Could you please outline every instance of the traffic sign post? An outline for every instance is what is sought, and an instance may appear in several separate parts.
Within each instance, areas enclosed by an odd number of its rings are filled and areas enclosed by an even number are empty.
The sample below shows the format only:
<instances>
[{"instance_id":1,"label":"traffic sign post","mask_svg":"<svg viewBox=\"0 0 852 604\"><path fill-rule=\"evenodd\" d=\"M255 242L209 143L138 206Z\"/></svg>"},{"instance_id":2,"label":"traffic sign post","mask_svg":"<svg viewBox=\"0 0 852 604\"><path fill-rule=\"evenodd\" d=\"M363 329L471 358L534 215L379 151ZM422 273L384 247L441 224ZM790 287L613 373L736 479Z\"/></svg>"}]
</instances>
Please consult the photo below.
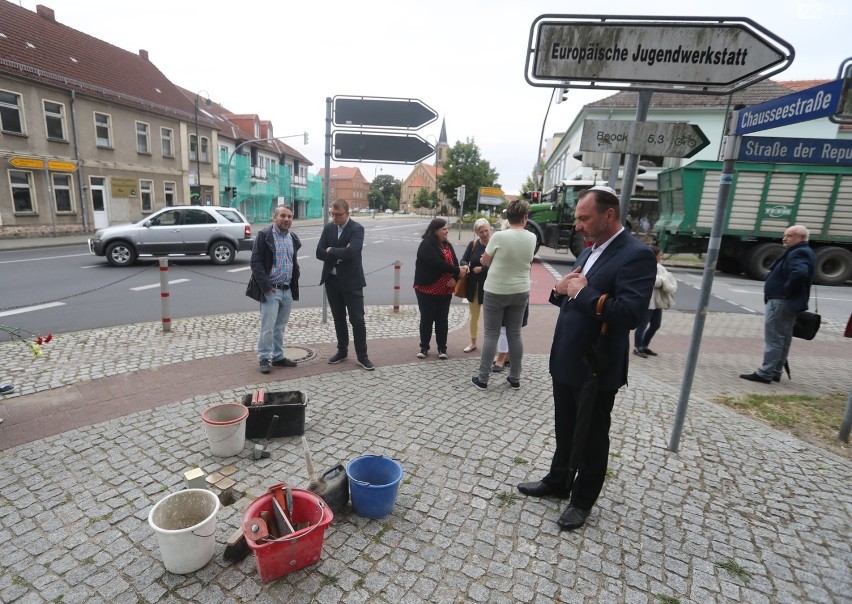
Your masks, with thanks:
<instances>
[{"instance_id":1,"label":"traffic sign post","mask_svg":"<svg viewBox=\"0 0 852 604\"><path fill-rule=\"evenodd\" d=\"M710 142L698 126L680 122L640 122L620 120L584 120L579 150L584 151L646 155L661 157L690 158L708 146Z\"/></svg>"},{"instance_id":2,"label":"traffic sign post","mask_svg":"<svg viewBox=\"0 0 852 604\"><path fill-rule=\"evenodd\" d=\"M411 134L355 132L335 131L333 136L334 152L334 160L339 161L374 162L412 164L417 163L433 154L435 150L431 144L417 135Z\"/></svg>"},{"instance_id":3,"label":"traffic sign post","mask_svg":"<svg viewBox=\"0 0 852 604\"><path fill-rule=\"evenodd\" d=\"M811 139L768 137L744 137L740 142L737 160L749 162L782 163L852 166L852 140L838 139Z\"/></svg>"},{"instance_id":4,"label":"traffic sign post","mask_svg":"<svg viewBox=\"0 0 852 604\"><path fill-rule=\"evenodd\" d=\"M361 127L413 130L417 130L431 123L437 119L437 113L420 100L414 99L370 97L347 97L339 96L334 98L333 117L333 125L341 127Z\"/></svg>"},{"instance_id":5,"label":"traffic sign post","mask_svg":"<svg viewBox=\"0 0 852 604\"><path fill-rule=\"evenodd\" d=\"M794 57L792 46L748 18L728 17L717 18L546 14L537 18L531 27L526 64L526 79L532 86L607 89L640 89L672 92L665 84L677 84L679 92L726 94L741 89L786 69Z\"/></svg>"}]
</instances>

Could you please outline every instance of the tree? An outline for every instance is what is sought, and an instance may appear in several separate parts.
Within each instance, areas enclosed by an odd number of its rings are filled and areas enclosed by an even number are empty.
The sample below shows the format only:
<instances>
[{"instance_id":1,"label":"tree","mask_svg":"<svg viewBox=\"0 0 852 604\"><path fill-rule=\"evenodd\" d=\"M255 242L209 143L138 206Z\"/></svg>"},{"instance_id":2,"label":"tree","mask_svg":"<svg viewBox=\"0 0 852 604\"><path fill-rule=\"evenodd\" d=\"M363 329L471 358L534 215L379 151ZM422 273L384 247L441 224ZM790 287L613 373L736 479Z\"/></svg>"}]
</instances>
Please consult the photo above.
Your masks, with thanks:
<instances>
[{"instance_id":1,"label":"tree","mask_svg":"<svg viewBox=\"0 0 852 604\"><path fill-rule=\"evenodd\" d=\"M380 209L383 207L388 207L392 209L398 209L401 195L401 181L391 175L385 174L381 174L374 178L371 184L370 200L373 208Z\"/></svg>"},{"instance_id":2,"label":"tree","mask_svg":"<svg viewBox=\"0 0 852 604\"><path fill-rule=\"evenodd\" d=\"M533 168L533 170L524 183L521 188L521 193L527 193L538 190L537 182L538 174L543 173L544 169L544 163L540 160L537 165Z\"/></svg>"},{"instance_id":3,"label":"tree","mask_svg":"<svg viewBox=\"0 0 852 604\"><path fill-rule=\"evenodd\" d=\"M465 184L465 207L474 208L480 187L500 187L497 183L500 174L491 167L489 162L481 158L479 149L472 138L468 138L464 143L457 141L453 147L447 151L447 160L443 163L444 173L438 180L438 187L454 208L459 208L459 203L456 199L456 188Z\"/></svg>"},{"instance_id":4,"label":"tree","mask_svg":"<svg viewBox=\"0 0 852 604\"><path fill-rule=\"evenodd\" d=\"M413 200L413 207L418 208L431 209L434 205L435 191L429 191L426 187L421 187Z\"/></svg>"}]
</instances>

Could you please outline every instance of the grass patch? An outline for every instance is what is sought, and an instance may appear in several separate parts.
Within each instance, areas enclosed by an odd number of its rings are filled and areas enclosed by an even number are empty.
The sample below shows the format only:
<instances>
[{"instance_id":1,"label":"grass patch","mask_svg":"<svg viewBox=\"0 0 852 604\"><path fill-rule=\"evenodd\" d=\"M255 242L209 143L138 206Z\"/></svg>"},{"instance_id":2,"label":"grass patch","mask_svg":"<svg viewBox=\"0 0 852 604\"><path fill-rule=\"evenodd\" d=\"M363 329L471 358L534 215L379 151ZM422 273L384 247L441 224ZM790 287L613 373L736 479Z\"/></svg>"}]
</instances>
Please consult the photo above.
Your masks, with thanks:
<instances>
[{"instance_id":1,"label":"grass patch","mask_svg":"<svg viewBox=\"0 0 852 604\"><path fill-rule=\"evenodd\" d=\"M529 464L527 460L521 457L515 457L512 462L516 465L524 465Z\"/></svg>"},{"instance_id":2,"label":"grass patch","mask_svg":"<svg viewBox=\"0 0 852 604\"><path fill-rule=\"evenodd\" d=\"M737 397L725 397L717 399L717 402L745 415L756 418L803 440L831 450L844 456L852 458L852 450L838 439L838 434L848 400L848 393L834 393L820 396L785 394L761 395L753 394Z\"/></svg>"},{"instance_id":3,"label":"grass patch","mask_svg":"<svg viewBox=\"0 0 852 604\"><path fill-rule=\"evenodd\" d=\"M500 503L500 507L507 507L512 505L518 500L515 494L511 492L506 493L499 493L496 497Z\"/></svg>"},{"instance_id":4,"label":"grass patch","mask_svg":"<svg viewBox=\"0 0 852 604\"><path fill-rule=\"evenodd\" d=\"M656 594L655 599L663 604L680 604L680 600L678 598L671 596Z\"/></svg>"},{"instance_id":5,"label":"grass patch","mask_svg":"<svg viewBox=\"0 0 852 604\"><path fill-rule=\"evenodd\" d=\"M323 575L321 582L321 586L327 586L336 585L338 582L338 578L334 576L328 575Z\"/></svg>"},{"instance_id":6,"label":"grass patch","mask_svg":"<svg viewBox=\"0 0 852 604\"><path fill-rule=\"evenodd\" d=\"M733 576L737 577L745 583L749 582L751 578L751 574L743 567L739 565L736 561L729 560L724 562L716 563L717 566L725 570Z\"/></svg>"}]
</instances>

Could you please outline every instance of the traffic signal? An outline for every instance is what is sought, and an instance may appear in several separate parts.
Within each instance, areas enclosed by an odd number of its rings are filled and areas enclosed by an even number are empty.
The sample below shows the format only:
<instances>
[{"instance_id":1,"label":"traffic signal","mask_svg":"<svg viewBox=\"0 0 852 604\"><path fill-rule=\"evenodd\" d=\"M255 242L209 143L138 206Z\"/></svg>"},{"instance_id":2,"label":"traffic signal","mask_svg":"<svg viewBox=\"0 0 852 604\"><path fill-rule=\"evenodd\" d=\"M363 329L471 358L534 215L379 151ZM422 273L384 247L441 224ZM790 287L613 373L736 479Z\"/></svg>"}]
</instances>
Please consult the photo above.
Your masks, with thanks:
<instances>
[{"instance_id":1,"label":"traffic signal","mask_svg":"<svg viewBox=\"0 0 852 604\"><path fill-rule=\"evenodd\" d=\"M309 136L307 132L304 132L304 145L308 145L309 141Z\"/></svg>"},{"instance_id":2,"label":"traffic signal","mask_svg":"<svg viewBox=\"0 0 852 604\"><path fill-rule=\"evenodd\" d=\"M540 201L540 192L538 191L533 191L531 194L531 203L539 203Z\"/></svg>"},{"instance_id":3,"label":"traffic signal","mask_svg":"<svg viewBox=\"0 0 852 604\"><path fill-rule=\"evenodd\" d=\"M556 105L567 101L568 91L569 93L569 88L562 88L557 90L557 96L555 101Z\"/></svg>"}]
</instances>

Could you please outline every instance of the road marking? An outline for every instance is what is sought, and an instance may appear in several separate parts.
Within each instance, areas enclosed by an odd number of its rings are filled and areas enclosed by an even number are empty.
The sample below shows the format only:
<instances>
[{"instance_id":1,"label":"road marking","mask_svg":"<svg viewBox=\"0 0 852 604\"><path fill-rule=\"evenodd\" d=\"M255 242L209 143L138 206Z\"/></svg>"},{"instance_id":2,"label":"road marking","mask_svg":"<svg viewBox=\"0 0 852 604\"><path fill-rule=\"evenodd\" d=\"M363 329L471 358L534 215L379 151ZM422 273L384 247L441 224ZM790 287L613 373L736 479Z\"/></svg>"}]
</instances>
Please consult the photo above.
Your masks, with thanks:
<instances>
[{"instance_id":1,"label":"road marking","mask_svg":"<svg viewBox=\"0 0 852 604\"><path fill-rule=\"evenodd\" d=\"M13 315L36 311L39 310L47 309L66 305L62 302L51 302L53 303L48 303L6 311L0 313L0 317Z\"/></svg>"},{"instance_id":2,"label":"road marking","mask_svg":"<svg viewBox=\"0 0 852 604\"><path fill-rule=\"evenodd\" d=\"M159 288L161 284L157 283L158 284L154 284L143 286L128 288L132 291L140 291L155 288ZM176 280L172 280L167 283L169 284L177 284L190 281L189 279L178 279Z\"/></svg>"},{"instance_id":3,"label":"road marking","mask_svg":"<svg viewBox=\"0 0 852 604\"><path fill-rule=\"evenodd\" d=\"M14 260L10 260L0 261L0 264L5 264L36 261L50 260L66 258L86 256L91 256L91 254L85 253L81 254L75 254L58 256L38 258L33 258Z\"/></svg>"},{"instance_id":4,"label":"road marking","mask_svg":"<svg viewBox=\"0 0 852 604\"><path fill-rule=\"evenodd\" d=\"M248 270L252 267L248 266L247 267L243 267L232 269L228 269L227 272L233 273L240 272Z\"/></svg>"}]
</instances>

